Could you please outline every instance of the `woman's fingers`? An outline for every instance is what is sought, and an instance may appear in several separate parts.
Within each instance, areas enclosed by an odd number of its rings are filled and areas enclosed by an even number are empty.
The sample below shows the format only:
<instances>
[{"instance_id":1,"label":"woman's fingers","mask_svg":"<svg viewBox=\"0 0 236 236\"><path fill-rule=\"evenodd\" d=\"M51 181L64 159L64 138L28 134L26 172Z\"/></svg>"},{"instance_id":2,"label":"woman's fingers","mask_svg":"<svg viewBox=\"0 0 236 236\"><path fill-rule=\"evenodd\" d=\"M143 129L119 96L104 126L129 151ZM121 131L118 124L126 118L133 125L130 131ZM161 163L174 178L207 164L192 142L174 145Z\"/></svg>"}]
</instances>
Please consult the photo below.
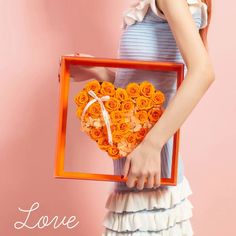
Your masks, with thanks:
<instances>
[{"instance_id":1,"label":"woman's fingers","mask_svg":"<svg viewBox=\"0 0 236 236\"><path fill-rule=\"evenodd\" d=\"M142 190L144 187L149 188L156 188L160 186L161 184L161 176L159 172L156 174L145 175L137 176L138 175L134 173L130 167L130 160L126 160L125 165L123 170L124 176L125 178L128 174L128 180L126 181L126 185L131 188L136 186L137 189Z\"/></svg>"},{"instance_id":2,"label":"woman's fingers","mask_svg":"<svg viewBox=\"0 0 236 236\"><path fill-rule=\"evenodd\" d=\"M153 188L154 184L154 174L150 174L148 177L147 182L145 186L145 187L149 188Z\"/></svg>"},{"instance_id":3,"label":"woman's fingers","mask_svg":"<svg viewBox=\"0 0 236 236\"><path fill-rule=\"evenodd\" d=\"M156 174L155 173L154 180L154 188L156 188L160 186L161 184L161 177L160 172Z\"/></svg>"},{"instance_id":4,"label":"woman's fingers","mask_svg":"<svg viewBox=\"0 0 236 236\"><path fill-rule=\"evenodd\" d=\"M130 173L129 174L127 182L126 180L126 185L130 188L135 187L137 179L137 178L134 174Z\"/></svg>"},{"instance_id":5,"label":"woman's fingers","mask_svg":"<svg viewBox=\"0 0 236 236\"><path fill-rule=\"evenodd\" d=\"M147 180L147 176L143 175L142 175L138 178L137 183L136 185L137 189L142 190L144 187L145 183Z\"/></svg>"},{"instance_id":6,"label":"woman's fingers","mask_svg":"<svg viewBox=\"0 0 236 236\"><path fill-rule=\"evenodd\" d=\"M77 65L76 68L75 67L73 71L73 66L71 66L71 70L70 72L72 77L76 77L79 72L80 76L80 82L81 81L89 79L86 77L85 79L81 78L82 77L81 73L85 71L86 74L87 72L87 76L91 77L94 76L93 73L92 68L93 70L94 66L79 66L79 70ZM83 53L75 52L76 53L68 54L63 55L66 56L70 56L87 57L95 57L92 55ZM61 64L61 58L60 56L59 62L58 79L59 83L60 81ZM75 71L76 73L73 72ZM90 75L89 73L90 71Z\"/></svg>"},{"instance_id":7,"label":"woman's fingers","mask_svg":"<svg viewBox=\"0 0 236 236\"><path fill-rule=\"evenodd\" d=\"M81 53L76 52L74 55L84 57L94 57L94 56L89 54Z\"/></svg>"}]
</instances>

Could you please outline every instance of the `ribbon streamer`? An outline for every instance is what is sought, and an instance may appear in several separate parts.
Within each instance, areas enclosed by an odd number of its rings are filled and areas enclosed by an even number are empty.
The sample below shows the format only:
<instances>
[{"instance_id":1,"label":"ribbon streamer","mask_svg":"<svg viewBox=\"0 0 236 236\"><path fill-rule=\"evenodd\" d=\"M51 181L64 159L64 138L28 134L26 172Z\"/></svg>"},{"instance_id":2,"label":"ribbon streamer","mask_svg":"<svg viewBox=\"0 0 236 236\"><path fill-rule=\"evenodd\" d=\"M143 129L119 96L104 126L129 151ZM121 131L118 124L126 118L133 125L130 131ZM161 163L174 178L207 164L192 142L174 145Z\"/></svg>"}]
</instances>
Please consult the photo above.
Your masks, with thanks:
<instances>
[{"instance_id":1,"label":"ribbon streamer","mask_svg":"<svg viewBox=\"0 0 236 236\"><path fill-rule=\"evenodd\" d=\"M93 99L87 103L83 110L81 117L81 124L82 124L84 116L87 110L94 102L98 101L100 105L102 113L105 122L106 128L107 126L108 137L108 141L110 145L113 145L112 136L112 134L110 126L110 118L109 114L106 109L103 103L103 101L106 101L110 99L110 96L108 95L104 96L100 98L95 94L93 90L89 90L88 93L95 99Z\"/></svg>"}]
</instances>

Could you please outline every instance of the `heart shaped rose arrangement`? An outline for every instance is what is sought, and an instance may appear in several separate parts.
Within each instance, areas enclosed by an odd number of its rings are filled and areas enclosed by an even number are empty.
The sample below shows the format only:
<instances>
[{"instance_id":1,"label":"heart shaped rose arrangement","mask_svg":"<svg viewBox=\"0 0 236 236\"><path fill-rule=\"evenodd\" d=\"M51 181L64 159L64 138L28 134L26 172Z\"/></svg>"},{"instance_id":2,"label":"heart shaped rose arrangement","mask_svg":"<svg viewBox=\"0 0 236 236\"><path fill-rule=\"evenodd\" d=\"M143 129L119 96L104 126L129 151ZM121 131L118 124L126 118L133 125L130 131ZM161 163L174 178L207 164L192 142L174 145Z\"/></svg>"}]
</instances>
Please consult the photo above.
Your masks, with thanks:
<instances>
[{"instance_id":1,"label":"heart shaped rose arrangement","mask_svg":"<svg viewBox=\"0 0 236 236\"><path fill-rule=\"evenodd\" d=\"M165 100L165 96L160 90L156 90L153 84L147 81L144 81L140 83L131 82L124 88L116 87L111 82L105 81L101 82L95 79L91 80L85 86L74 98L77 108L76 115L81 121L81 130L86 132L92 139L96 141L100 149L106 151L111 158L118 159L126 156L143 140L145 136L162 115L164 111L163 104Z\"/></svg>"}]
</instances>

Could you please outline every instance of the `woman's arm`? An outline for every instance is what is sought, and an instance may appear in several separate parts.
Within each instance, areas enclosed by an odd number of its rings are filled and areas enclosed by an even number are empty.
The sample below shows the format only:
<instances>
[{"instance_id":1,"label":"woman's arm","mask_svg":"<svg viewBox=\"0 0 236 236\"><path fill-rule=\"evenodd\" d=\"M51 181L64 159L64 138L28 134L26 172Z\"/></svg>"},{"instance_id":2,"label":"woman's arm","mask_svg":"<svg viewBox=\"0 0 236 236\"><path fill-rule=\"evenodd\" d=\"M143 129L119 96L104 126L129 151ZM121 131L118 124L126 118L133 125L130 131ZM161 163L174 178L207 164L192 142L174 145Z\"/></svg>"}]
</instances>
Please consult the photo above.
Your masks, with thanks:
<instances>
[{"instance_id":1,"label":"woman's arm","mask_svg":"<svg viewBox=\"0 0 236 236\"><path fill-rule=\"evenodd\" d=\"M115 77L115 71L112 70L106 67L91 67L83 66L74 65L70 66L70 74L72 78L72 81L81 82L81 81L85 81L91 79L96 79L99 81L107 81L113 83L114 83Z\"/></svg>"},{"instance_id":2,"label":"woman's arm","mask_svg":"<svg viewBox=\"0 0 236 236\"><path fill-rule=\"evenodd\" d=\"M114 83L116 72L109 68L105 67L89 66L85 66L71 65L70 68L70 75L73 81L79 82L91 79L91 78L95 78L99 81L108 81L112 83ZM94 57L93 55L82 53L76 53L74 54L66 54L69 56L88 57ZM59 67L58 78L60 82L60 69ZM61 67L61 62L60 65Z\"/></svg>"},{"instance_id":3,"label":"woman's arm","mask_svg":"<svg viewBox=\"0 0 236 236\"><path fill-rule=\"evenodd\" d=\"M123 172L125 178L128 174L127 186L131 187L135 186L135 183L138 177L137 186L138 189L142 189L147 179L147 187L152 188L160 185L160 178L161 172L160 167L161 149L168 140L180 127L207 90L215 78L214 73L207 50L206 50L190 11L186 0L158 0L159 6L166 17L181 53L188 69L185 79L181 84L175 96L170 101L167 107L159 120L148 133L143 141L127 156Z\"/></svg>"},{"instance_id":4,"label":"woman's arm","mask_svg":"<svg viewBox=\"0 0 236 236\"><path fill-rule=\"evenodd\" d=\"M199 33L188 7L186 0L158 0L159 6L166 17L181 53L188 69L184 80L181 84L176 94L169 103L165 111L159 120L149 132L145 138L145 142L149 142L158 147L161 148L175 132L179 129L215 79L214 73L207 50L206 50Z\"/></svg>"},{"instance_id":5,"label":"woman's arm","mask_svg":"<svg viewBox=\"0 0 236 236\"><path fill-rule=\"evenodd\" d=\"M114 83L115 77L116 76L116 72L111 69L106 67L102 67L102 69L101 67L99 71L98 69L98 75L101 81L107 81L113 83Z\"/></svg>"}]
</instances>

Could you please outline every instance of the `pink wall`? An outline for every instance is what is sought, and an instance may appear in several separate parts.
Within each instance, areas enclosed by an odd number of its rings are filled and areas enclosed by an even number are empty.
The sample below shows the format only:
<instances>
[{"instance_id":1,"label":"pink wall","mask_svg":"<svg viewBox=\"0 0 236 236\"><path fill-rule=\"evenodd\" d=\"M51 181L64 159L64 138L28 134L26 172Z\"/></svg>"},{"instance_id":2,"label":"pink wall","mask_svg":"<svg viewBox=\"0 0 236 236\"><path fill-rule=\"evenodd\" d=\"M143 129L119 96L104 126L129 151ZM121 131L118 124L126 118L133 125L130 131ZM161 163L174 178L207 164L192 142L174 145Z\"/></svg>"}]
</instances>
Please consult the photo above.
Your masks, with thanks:
<instances>
[{"instance_id":1,"label":"pink wall","mask_svg":"<svg viewBox=\"0 0 236 236\"><path fill-rule=\"evenodd\" d=\"M71 53L76 51L91 54L100 57L116 57L121 23L121 13L132 1L102 0L97 1L55 0L25 0L5 1L1 0L0 29L0 48L1 56L0 71L2 76L0 82L1 105L0 140L0 151L1 155L0 176L1 189L0 234L9 236L18 235L72 235L101 235L103 228L101 222L106 211L104 205L112 183L108 182L57 180L53 178L57 126L59 85L57 79L58 64L60 55ZM181 150L185 163L185 172L190 182L193 192L190 199L194 207L193 227L196 235L207 236L236 235L234 224L236 206L233 201L236 197L236 184L232 181L236 178L235 165L235 144L236 126L234 122L236 115L236 106L235 91L236 81L233 75L236 34L233 23L235 5L233 1L227 4L215 0L213 8L213 17L209 36L210 50L216 73L216 80L183 126L181 134ZM55 231L51 226L47 229L28 229L16 230L13 225L15 221L23 220L25 215L19 212L18 207L25 209L29 208L33 202L40 202L40 208L32 215L32 224L43 215L56 216L66 216L77 215L80 222L78 227L70 230L61 227Z\"/></svg>"}]
</instances>

